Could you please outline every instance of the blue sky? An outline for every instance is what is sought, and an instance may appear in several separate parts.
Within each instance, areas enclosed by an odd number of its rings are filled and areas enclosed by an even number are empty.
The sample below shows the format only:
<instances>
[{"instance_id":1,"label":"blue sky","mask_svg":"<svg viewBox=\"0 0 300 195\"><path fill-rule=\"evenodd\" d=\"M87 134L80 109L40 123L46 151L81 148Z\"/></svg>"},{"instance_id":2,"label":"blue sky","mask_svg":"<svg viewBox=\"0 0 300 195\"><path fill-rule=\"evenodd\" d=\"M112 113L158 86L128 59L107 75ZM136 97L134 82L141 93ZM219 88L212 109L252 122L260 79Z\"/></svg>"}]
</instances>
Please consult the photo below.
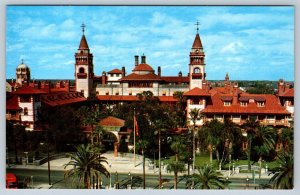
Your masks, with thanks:
<instances>
[{"instance_id":1,"label":"blue sky","mask_svg":"<svg viewBox=\"0 0 300 195\"><path fill-rule=\"evenodd\" d=\"M84 22L86 26L85 34L90 48L94 56L94 74L100 76L102 72L125 66L127 73L131 73L134 65L134 55L140 55L144 53L147 57L147 62L157 71L158 66L162 66L162 76L176 76L180 70L186 76L188 72L189 54L196 32L196 20L200 22L200 34L206 56L206 71L208 80L223 80L227 71L231 80L277 80L281 78L290 81L294 80L294 7L265 6L7 6L6 31L6 78L15 78L15 70L22 58L31 70L31 77L37 79L74 79L74 54L78 48L82 33L80 26Z\"/></svg>"}]
</instances>

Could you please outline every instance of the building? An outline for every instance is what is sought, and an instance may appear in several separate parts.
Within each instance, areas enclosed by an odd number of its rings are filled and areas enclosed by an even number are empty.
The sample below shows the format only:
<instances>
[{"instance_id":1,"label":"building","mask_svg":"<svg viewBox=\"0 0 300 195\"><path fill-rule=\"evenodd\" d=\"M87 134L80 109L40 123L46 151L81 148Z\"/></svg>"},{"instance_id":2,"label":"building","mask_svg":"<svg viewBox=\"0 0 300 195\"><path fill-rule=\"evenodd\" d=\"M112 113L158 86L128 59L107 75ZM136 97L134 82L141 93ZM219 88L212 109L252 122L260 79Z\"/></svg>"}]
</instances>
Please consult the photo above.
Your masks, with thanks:
<instances>
[{"instance_id":1,"label":"building","mask_svg":"<svg viewBox=\"0 0 300 195\"><path fill-rule=\"evenodd\" d=\"M139 61L139 56L134 56L134 68L131 73L126 74L125 67L118 69L114 69L108 72L103 72L101 76L94 76L94 80L90 81L93 74L92 65L92 61L85 65L86 69L81 71L84 77L79 77L77 72L76 84L85 79L86 90L83 90L82 85L76 86L76 90L80 92L85 91L94 91L96 99L101 102L108 104L116 104L126 102L138 101L137 95L145 91L150 91L162 102L175 103L177 100L173 96L174 92L179 91L184 92L184 95L187 99L187 105L186 109L188 126L192 125L189 114L192 109L198 109L202 116L196 122L196 126L201 126L207 121L214 119L222 121L227 117L237 124L241 125L248 119L253 117L265 125L282 126L288 126L294 111L294 90L289 88L289 85L281 79L278 84L278 95L264 94L249 94L241 90L237 83L230 82L228 72L223 83L223 87L211 87L210 82L206 80L205 63L205 53L197 27L197 32L189 54L189 62L188 66L189 72L187 76L183 76L180 71L177 76L162 76L161 68L158 67L157 72L147 63L145 54L141 55L141 64ZM80 44L79 51L83 48L86 53L81 55L90 55L87 40L83 34ZM79 63L77 58L79 54L75 53L76 61L76 73L83 65ZM94 83L94 88L89 88L92 86L88 83ZM85 74L88 70L91 74Z\"/></svg>"},{"instance_id":2,"label":"building","mask_svg":"<svg viewBox=\"0 0 300 195\"><path fill-rule=\"evenodd\" d=\"M294 91L289 84L280 79L278 83L278 91L277 95L265 94L249 94L241 90L237 84L230 82L228 72L223 83L224 87L212 87L209 81L206 80L205 64L205 52L203 47L198 29L189 54L189 62L187 66L189 72L187 76L183 76L180 71L177 76L163 76L159 65L156 72L148 63L144 54L141 57L136 55L133 60L134 66L133 70L127 74L125 67L117 68L107 72L102 71L102 75L94 75L93 55L90 50L88 44L87 39L84 34L85 26L82 25L82 36L77 50L75 53L75 86L73 88L68 81L60 81L53 86L47 82L30 82L30 71L27 65L22 62L16 69L16 74L17 78L16 82L11 82L7 89L12 91L7 97L7 119L14 120L17 118L31 130L34 129L34 122L36 118L36 111L41 106L59 106L81 102L91 99L110 105L127 102L139 101L137 95L145 91L150 91L163 103L175 103L178 101L172 95L178 91L183 92L187 100L186 112L188 126L193 125L189 114L192 109L198 109L202 116L196 122L196 126L201 126L207 121L214 119L222 121L227 118L240 125L252 116L265 125L282 126L289 126L294 112Z\"/></svg>"}]
</instances>

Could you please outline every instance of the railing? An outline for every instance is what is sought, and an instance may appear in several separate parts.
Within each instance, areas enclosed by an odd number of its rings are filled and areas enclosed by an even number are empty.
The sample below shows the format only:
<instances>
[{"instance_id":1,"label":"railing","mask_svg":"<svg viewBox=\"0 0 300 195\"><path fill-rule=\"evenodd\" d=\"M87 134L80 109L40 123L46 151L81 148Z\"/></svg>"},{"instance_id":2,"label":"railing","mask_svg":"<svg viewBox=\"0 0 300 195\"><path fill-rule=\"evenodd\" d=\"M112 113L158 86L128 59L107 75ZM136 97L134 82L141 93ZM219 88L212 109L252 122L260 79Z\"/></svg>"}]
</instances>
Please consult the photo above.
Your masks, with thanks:
<instances>
[{"instance_id":1,"label":"railing","mask_svg":"<svg viewBox=\"0 0 300 195\"><path fill-rule=\"evenodd\" d=\"M175 89L181 88L185 89L189 87L190 86L185 84L183 85L159 85L159 88L177 88Z\"/></svg>"}]
</instances>

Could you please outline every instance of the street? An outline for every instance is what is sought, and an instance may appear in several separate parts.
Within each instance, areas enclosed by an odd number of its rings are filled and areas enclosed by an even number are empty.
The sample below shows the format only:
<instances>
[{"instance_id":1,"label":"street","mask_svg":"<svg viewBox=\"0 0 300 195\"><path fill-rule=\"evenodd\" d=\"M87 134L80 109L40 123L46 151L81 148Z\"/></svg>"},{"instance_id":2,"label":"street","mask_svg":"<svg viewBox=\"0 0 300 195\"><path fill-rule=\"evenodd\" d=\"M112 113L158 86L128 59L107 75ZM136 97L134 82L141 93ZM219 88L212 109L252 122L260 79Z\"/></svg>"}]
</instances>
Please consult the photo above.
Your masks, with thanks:
<instances>
[{"instance_id":1,"label":"street","mask_svg":"<svg viewBox=\"0 0 300 195\"><path fill-rule=\"evenodd\" d=\"M113 189L115 187L114 183L119 183L119 189L126 189L128 184L132 184L133 189L143 189L142 178L142 174L128 174L121 173L116 174L115 172L111 174L111 179L104 176L102 178L102 189L109 189L110 181ZM27 187L31 188L39 188L38 186L49 183L48 178L48 170L39 170L17 169L12 169L8 168L7 171L16 174L18 180L22 185L24 178L28 177L33 179L32 180ZM257 178L255 182L250 177L247 183L246 177L245 179L235 178L229 178L229 184L227 188L232 189L253 189L258 187L258 183L263 184L267 184L269 179L261 179L260 182ZM51 173L51 182L52 186L51 189L73 189L77 187L71 183L71 179L65 180L64 177L64 171L60 170L52 170ZM158 175L150 175L146 174L146 189L158 189ZM174 183L174 178L171 174L170 176L162 176L163 184L163 189L173 189ZM179 176L178 181L178 189L186 189L186 180ZM96 183L97 183L96 178L94 178L94 188L97 188Z\"/></svg>"}]
</instances>

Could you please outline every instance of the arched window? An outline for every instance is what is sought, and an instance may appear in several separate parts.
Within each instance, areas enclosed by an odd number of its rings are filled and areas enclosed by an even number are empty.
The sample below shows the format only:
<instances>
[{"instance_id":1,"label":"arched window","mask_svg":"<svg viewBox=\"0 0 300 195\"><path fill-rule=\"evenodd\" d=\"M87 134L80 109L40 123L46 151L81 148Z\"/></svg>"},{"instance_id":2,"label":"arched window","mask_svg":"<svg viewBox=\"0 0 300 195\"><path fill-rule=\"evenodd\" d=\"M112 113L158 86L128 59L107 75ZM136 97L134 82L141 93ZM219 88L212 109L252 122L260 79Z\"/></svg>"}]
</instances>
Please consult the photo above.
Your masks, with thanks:
<instances>
[{"instance_id":1,"label":"arched window","mask_svg":"<svg viewBox=\"0 0 300 195\"><path fill-rule=\"evenodd\" d=\"M200 69L198 67L193 69L195 70L193 72L196 74L200 73Z\"/></svg>"},{"instance_id":2,"label":"arched window","mask_svg":"<svg viewBox=\"0 0 300 195\"><path fill-rule=\"evenodd\" d=\"M24 115L27 116L28 114L28 108L26 107L24 107Z\"/></svg>"},{"instance_id":3,"label":"arched window","mask_svg":"<svg viewBox=\"0 0 300 195\"><path fill-rule=\"evenodd\" d=\"M79 73L85 73L85 71L83 67L79 68Z\"/></svg>"}]
</instances>

